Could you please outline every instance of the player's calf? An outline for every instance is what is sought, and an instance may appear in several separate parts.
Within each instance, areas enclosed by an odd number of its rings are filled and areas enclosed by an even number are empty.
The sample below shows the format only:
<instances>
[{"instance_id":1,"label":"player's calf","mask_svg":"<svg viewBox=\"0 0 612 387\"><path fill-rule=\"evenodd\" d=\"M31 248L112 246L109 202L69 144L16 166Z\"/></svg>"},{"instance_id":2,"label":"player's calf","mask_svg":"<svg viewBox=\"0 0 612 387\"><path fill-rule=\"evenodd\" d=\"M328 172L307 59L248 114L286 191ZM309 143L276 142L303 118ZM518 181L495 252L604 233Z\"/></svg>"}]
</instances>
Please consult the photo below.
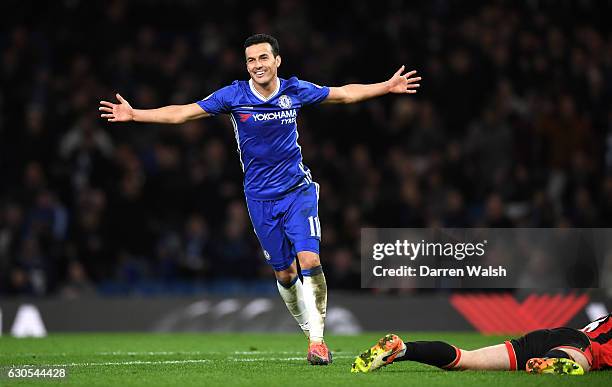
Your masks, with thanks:
<instances>
[{"instance_id":1,"label":"player's calf","mask_svg":"<svg viewBox=\"0 0 612 387\"><path fill-rule=\"evenodd\" d=\"M306 269L302 269L303 279L303 290L304 304L308 314L309 326L309 337L312 342L323 342L324 332L324 323L326 315L327 303L327 286L325 277L321 265L315 267Z\"/></svg>"},{"instance_id":2,"label":"player's calf","mask_svg":"<svg viewBox=\"0 0 612 387\"><path fill-rule=\"evenodd\" d=\"M299 279L296 272L294 277L290 280L282 283L277 274L277 287L279 292L289 311L293 316L307 338L309 338L309 317L304 301L302 283Z\"/></svg>"}]
</instances>

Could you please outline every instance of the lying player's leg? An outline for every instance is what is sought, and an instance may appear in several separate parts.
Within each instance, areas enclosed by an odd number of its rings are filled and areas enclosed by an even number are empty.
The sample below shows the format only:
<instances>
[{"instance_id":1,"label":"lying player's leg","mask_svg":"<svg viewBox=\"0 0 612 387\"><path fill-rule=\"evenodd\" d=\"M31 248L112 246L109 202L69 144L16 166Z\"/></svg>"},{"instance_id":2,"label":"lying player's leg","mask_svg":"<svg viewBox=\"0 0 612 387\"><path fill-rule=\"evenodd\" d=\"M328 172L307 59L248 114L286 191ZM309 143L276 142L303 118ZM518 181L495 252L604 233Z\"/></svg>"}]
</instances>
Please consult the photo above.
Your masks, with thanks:
<instances>
[{"instance_id":1,"label":"lying player's leg","mask_svg":"<svg viewBox=\"0 0 612 387\"><path fill-rule=\"evenodd\" d=\"M405 361L413 361L447 370L511 370L511 358L506 344L495 345L474 350L464 350L442 341L402 341L399 336L390 334L381 339L375 346L361 354L356 360L352 367L352 372L370 372L394 362Z\"/></svg>"},{"instance_id":2,"label":"lying player's leg","mask_svg":"<svg viewBox=\"0 0 612 387\"><path fill-rule=\"evenodd\" d=\"M561 357L570 359L574 361L580 365L585 372L589 372L591 369L592 360L589 360L588 351L583 351L577 348L567 347L558 347L550 351L544 356L549 358L556 357ZM568 356L562 356L564 352ZM556 356L555 352L556 352L560 355ZM562 353L558 353L558 351Z\"/></svg>"},{"instance_id":3,"label":"lying player's leg","mask_svg":"<svg viewBox=\"0 0 612 387\"><path fill-rule=\"evenodd\" d=\"M398 361L414 361L448 370L525 370L534 373L582 374L590 369L589 339L581 332L567 328L556 328L558 329L533 331L522 337L501 344L473 350L463 350L444 342L432 341L403 342L397 335L387 335L374 346L357 357L351 372L369 372Z\"/></svg>"},{"instance_id":4,"label":"lying player's leg","mask_svg":"<svg viewBox=\"0 0 612 387\"><path fill-rule=\"evenodd\" d=\"M525 364L521 365L517 364L515 350L510 341L503 344L496 345L473 350L468 350L458 349L460 357L454 361L452 367L439 367L444 369L461 370L521 370L525 369L531 373L550 373L580 375L589 370L590 366L583 352L576 348L566 347L560 347L552 349L537 357L529 359Z\"/></svg>"},{"instance_id":5,"label":"lying player's leg","mask_svg":"<svg viewBox=\"0 0 612 387\"><path fill-rule=\"evenodd\" d=\"M463 370L526 370L533 373L581 374L590 370L590 364L584 351L572 345L581 346L574 339L564 336L555 338L555 333L547 338L537 330L523 337L530 335L525 341L530 343L520 346L518 340L507 341L503 344L496 345L473 350L459 350L460 358L452 368ZM553 348L549 347L560 343L567 343ZM527 357L530 360L524 361Z\"/></svg>"},{"instance_id":6,"label":"lying player's leg","mask_svg":"<svg viewBox=\"0 0 612 387\"><path fill-rule=\"evenodd\" d=\"M459 364L463 361L464 365L476 364L478 356L471 353L467 353L467 359L464 358L464 351L447 343L440 341L403 341L399 336L392 334L388 334L382 338L372 347L358 356L352 366L352 372L370 372L395 362L404 361L412 361L434 366L439 368L451 370L458 369Z\"/></svg>"},{"instance_id":7,"label":"lying player's leg","mask_svg":"<svg viewBox=\"0 0 612 387\"><path fill-rule=\"evenodd\" d=\"M463 370L512 370L512 364L514 364L511 353L512 349L508 347L508 344L500 344L472 350L459 349L460 357L452 369Z\"/></svg>"},{"instance_id":8,"label":"lying player's leg","mask_svg":"<svg viewBox=\"0 0 612 387\"><path fill-rule=\"evenodd\" d=\"M584 333L575 329L562 327L564 328L543 329L534 331L511 341L512 347L515 351L517 364L517 369L526 370L531 373L550 373L579 375L589 371L592 358L590 354L590 340Z\"/></svg>"},{"instance_id":9,"label":"lying player's leg","mask_svg":"<svg viewBox=\"0 0 612 387\"><path fill-rule=\"evenodd\" d=\"M395 359L404 355L406 351L406 346L400 337L394 334L388 334L380 339L374 346L360 354L355 360L352 365L351 372L357 373L364 372L364 373L374 371L389 364L393 363Z\"/></svg>"},{"instance_id":10,"label":"lying player's leg","mask_svg":"<svg viewBox=\"0 0 612 387\"><path fill-rule=\"evenodd\" d=\"M528 360L526 364L526 371L535 374L558 374L581 375L590 370L590 365L584 353L576 349L568 348L554 348L542 357L533 358Z\"/></svg>"}]
</instances>

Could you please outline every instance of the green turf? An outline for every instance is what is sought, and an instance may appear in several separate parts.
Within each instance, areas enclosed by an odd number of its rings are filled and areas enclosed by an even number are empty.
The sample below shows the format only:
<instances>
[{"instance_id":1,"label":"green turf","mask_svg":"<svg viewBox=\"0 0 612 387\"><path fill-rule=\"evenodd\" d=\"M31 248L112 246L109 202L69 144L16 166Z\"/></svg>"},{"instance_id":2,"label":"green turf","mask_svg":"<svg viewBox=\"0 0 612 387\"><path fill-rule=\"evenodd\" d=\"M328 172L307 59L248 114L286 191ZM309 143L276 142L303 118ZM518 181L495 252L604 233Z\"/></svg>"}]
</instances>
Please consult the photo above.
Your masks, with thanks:
<instances>
[{"instance_id":1,"label":"green turf","mask_svg":"<svg viewBox=\"0 0 612 387\"><path fill-rule=\"evenodd\" d=\"M6 375L7 366L38 365L66 366L70 375L66 380L60 381L24 379L18 380L0 377L0 385L72 385L95 386L205 386L227 385L248 386L438 386L564 386L568 385L597 386L612 386L612 372L600 371L581 376L531 375L521 372L444 372L432 367L406 362L395 364L370 374L350 374L350 366L356 354L372 345L383 333L370 333L357 336L329 336L327 340L336 357L332 366L314 367L305 362L306 340L298 334L56 334L43 339L16 339L8 337L0 337L0 367ZM403 333L402 337L418 340L435 339L444 340L468 349L502 342L503 338L475 334L438 333Z\"/></svg>"}]
</instances>

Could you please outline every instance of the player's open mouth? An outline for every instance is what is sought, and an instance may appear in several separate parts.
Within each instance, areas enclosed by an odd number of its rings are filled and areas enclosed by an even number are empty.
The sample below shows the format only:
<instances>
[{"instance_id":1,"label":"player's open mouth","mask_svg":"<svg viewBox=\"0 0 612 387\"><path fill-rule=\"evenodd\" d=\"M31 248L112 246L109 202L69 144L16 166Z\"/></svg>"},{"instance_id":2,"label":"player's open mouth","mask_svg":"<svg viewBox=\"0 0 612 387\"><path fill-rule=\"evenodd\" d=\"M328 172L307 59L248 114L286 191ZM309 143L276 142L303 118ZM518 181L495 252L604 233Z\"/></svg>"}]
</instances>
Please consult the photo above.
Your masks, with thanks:
<instances>
[{"instance_id":1,"label":"player's open mouth","mask_svg":"<svg viewBox=\"0 0 612 387\"><path fill-rule=\"evenodd\" d=\"M258 71L254 73L256 74L255 75L259 77L263 76L265 72L266 71Z\"/></svg>"}]
</instances>

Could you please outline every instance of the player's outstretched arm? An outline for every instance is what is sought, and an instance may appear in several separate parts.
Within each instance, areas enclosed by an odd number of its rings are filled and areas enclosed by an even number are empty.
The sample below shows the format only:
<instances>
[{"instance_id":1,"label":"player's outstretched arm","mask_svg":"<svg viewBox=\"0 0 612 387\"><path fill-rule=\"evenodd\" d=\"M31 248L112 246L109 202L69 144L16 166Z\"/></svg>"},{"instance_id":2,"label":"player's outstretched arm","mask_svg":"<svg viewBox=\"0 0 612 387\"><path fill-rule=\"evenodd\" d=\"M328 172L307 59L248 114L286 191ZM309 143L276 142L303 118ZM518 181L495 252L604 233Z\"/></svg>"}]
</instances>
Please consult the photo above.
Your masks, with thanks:
<instances>
[{"instance_id":1,"label":"player's outstretched arm","mask_svg":"<svg viewBox=\"0 0 612 387\"><path fill-rule=\"evenodd\" d=\"M116 97L119 103L117 104L106 101L100 101L100 105L99 109L102 118L106 118L110 122L125 122L130 121L156 123L179 124L191 120L211 116L195 103L183 105L172 105L154 109L134 109L122 96L117 93Z\"/></svg>"},{"instance_id":2,"label":"player's outstretched arm","mask_svg":"<svg viewBox=\"0 0 612 387\"><path fill-rule=\"evenodd\" d=\"M387 81L374 84L351 84L340 87L330 87L330 91L328 96L322 103L345 103L345 104L358 102L391 93L404 94L415 94L420 86L419 82L422 77L411 77L416 74L416 69L402 75L406 66L402 66L399 70L395 72L391 78Z\"/></svg>"}]
</instances>

